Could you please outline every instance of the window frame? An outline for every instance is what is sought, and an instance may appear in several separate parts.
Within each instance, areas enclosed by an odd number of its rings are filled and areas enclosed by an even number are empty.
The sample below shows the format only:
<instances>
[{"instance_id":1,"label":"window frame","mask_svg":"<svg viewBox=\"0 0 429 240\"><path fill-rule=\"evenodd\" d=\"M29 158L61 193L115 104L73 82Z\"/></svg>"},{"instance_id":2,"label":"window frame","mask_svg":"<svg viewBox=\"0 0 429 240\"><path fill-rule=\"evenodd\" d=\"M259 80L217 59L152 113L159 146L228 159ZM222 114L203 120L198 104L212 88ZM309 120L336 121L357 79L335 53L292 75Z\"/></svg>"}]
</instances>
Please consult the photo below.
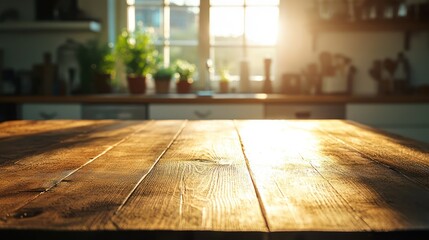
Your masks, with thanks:
<instances>
[{"instance_id":1,"label":"window frame","mask_svg":"<svg viewBox=\"0 0 429 240\"><path fill-rule=\"evenodd\" d=\"M275 61L273 65L271 80L275 83L279 75L279 69L276 67L280 65L281 58L279 56L281 32L279 31L277 40L275 44L248 44L245 36L246 34L245 27L247 26L244 23L244 31L243 44L239 45L217 45L211 43L210 28L210 10L212 6L209 0L200 0L199 10L198 37L195 45L183 44L172 44L164 39L163 40L163 44L164 48L176 47L185 46L196 46L198 50L198 61L197 65L198 73L198 79L196 79L198 84L197 89L203 89L210 85L218 80L218 76L214 72L210 73L207 68L206 61L212 57L211 52L213 47L236 47L241 46L243 54L246 57L250 48L272 48L276 51ZM117 8L116 15L119 17L116 25L116 32L121 32L122 29L128 29L127 13L128 5L126 0L122 1L117 1L116 10ZM279 13L278 18L281 22L284 5L284 1L280 0L279 1L278 5L263 4L262 6L277 6ZM169 12L170 6L166 6L165 2L169 2L169 0L162 0L164 4L154 4L154 6L162 7L164 15L167 10ZM244 7L244 18L246 18L246 9L249 5L236 5L235 7ZM169 64L170 55L164 58L164 64ZM257 81L261 80L259 76L259 80L252 75L251 76L250 81ZM196 5L183 5L184 7L191 7ZM167 21L163 21L163 25L170 25L164 23ZM161 46L158 42L156 46ZM169 51L164 50L164 54ZM214 5L218 7L223 5ZM255 5L250 5L252 8ZM173 6L176 7L182 7L182 6ZM167 31L164 26L164 31ZM231 5L224 5L229 7Z\"/></svg>"}]
</instances>

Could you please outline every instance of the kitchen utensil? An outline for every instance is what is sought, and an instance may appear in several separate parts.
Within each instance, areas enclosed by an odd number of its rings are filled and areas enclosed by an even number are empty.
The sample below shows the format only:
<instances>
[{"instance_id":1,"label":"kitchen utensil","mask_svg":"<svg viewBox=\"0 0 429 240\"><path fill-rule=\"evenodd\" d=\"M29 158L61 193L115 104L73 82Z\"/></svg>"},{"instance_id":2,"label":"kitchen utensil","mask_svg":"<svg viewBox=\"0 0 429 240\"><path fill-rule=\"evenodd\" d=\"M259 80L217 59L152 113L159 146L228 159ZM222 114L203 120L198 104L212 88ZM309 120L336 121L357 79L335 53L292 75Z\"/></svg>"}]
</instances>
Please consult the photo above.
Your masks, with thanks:
<instances>
[{"instance_id":1,"label":"kitchen utensil","mask_svg":"<svg viewBox=\"0 0 429 240\"><path fill-rule=\"evenodd\" d=\"M243 94L244 93L250 92L250 88L249 71L249 62L246 60L244 60L240 62L240 90Z\"/></svg>"}]
</instances>

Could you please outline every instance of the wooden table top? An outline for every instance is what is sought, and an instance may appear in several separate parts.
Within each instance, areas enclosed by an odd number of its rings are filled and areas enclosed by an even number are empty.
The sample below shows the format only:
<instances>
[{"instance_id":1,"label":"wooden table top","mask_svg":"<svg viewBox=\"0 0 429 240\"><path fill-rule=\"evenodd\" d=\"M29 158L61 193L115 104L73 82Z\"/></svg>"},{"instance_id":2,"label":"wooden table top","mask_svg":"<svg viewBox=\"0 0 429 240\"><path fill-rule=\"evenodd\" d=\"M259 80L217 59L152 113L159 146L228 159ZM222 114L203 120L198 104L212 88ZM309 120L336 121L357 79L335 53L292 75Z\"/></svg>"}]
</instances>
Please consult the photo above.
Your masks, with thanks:
<instances>
[{"instance_id":1,"label":"wooden table top","mask_svg":"<svg viewBox=\"0 0 429 240\"><path fill-rule=\"evenodd\" d=\"M429 238L429 145L390 135L350 122L339 120L318 120L290 121L286 120L124 121L53 120L49 121L15 121L0 123L0 239L11 239L24 237L50 239L289 239L424 239Z\"/></svg>"}]
</instances>

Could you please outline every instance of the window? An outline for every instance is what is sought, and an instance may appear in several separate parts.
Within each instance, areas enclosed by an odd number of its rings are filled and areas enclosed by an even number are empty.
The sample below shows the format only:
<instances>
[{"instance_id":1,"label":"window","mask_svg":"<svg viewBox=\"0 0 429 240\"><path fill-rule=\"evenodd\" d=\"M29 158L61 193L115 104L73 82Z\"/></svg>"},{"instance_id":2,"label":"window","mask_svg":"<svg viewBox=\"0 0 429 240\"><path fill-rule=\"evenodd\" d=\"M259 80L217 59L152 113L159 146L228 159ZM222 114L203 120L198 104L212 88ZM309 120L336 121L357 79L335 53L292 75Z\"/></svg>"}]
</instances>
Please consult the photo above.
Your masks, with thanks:
<instances>
[{"instance_id":1,"label":"window","mask_svg":"<svg viewBox=\"0 0 429 240\"><path fill-rule=\"evenodd\" d=\"M213 59L215 76L211 78L216 80L222 70L227 70L234 80L239 80L240 62L245 59L249 61L251 80L262 80L264 74L263 59L269 57L275 62L275 58L279 12L279 0L200 0L178 0L127 0L128 6L128 28L131 30L135 29L136 25L140 25L145 29L154 33L156 37L156 44L164 57L165 64L169 64L179 58L187 60L198 65L201 72L206 70L205 66L206 58ZM202 26L209 26L209 31L204 30Z\"/></svg>"},{"instance_id":2,"label":"window","mask_svg":"<svg viewBox=\"0 0 429 240\"><path fill-rule=\"evenodd\" d=\"M217 72L223 69L228 70L231 75L238 78L240 70L240 61L247 59L249 63L250 71L253 80L262 80L264 73L263 61L265 57L275 59L275 49L277 40L278 18L278 0L210 0L210 55L214 60Z\"/></svg>"}]
</instances>

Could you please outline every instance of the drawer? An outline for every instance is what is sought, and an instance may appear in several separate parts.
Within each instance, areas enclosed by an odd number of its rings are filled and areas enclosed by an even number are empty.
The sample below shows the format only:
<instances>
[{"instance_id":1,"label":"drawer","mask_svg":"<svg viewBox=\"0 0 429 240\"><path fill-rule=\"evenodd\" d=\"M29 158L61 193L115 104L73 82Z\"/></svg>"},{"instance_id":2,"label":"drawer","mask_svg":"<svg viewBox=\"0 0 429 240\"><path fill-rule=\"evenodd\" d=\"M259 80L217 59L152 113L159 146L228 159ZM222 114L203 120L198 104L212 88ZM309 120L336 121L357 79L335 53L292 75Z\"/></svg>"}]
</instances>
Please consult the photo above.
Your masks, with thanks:
<instances>
[{"instance_id":1,"label":"drawer","mask_svg":"<svg viewBox=\"0 0 429 240\"><path fill-rule=\"evenodd\" d=\"M429 104L347 104L347 119L366 124L379 127L399 127L403 126L405 127L410 126L414 127L419 126L429 126Z\"/></svg>"},{"instance_id":2,"label":"drawer","mask_svg":"<svg viewBox=\"0 0 429 240\"><path fill-rule=\"evenodd\" d=\"M82 106L82 119L111 119L134 120L142 120L147 119L147 104L118 104L114 105L108 104L86 104Z\"/></svg>"},{"instance_id":3,"label":"drawer","mask_svg":"<svg viewBox=\"0 0 429 240\"><path fill-rule=\"evenodd\" d=\"M337 104L265 104L265 118L270 119L345 119L345 105L341 104L335 105Z\"/></svg>"},{"instance_id":4,"label":"drawer","mask_svg":"<svg viewBox=\"0 0 429 240\"><path fill-rule=\"evenodd\" d=\"M261 119L264 117L264 113L263 104L149 104L149 115L150 119L219 119Z\"/></svg>"},{"instance_id":5,"label":"drawer","mask_svg":"<svg viewBox=\"0 0 429 240\"><path fill-rule=\"evenodd\" d=\"M29 103L21 105L21 111L22 119L29 120L39 120L60 119L81 119L81 108L80 104L55 104L33 103Z\"/></svg>"}]
</instances>

